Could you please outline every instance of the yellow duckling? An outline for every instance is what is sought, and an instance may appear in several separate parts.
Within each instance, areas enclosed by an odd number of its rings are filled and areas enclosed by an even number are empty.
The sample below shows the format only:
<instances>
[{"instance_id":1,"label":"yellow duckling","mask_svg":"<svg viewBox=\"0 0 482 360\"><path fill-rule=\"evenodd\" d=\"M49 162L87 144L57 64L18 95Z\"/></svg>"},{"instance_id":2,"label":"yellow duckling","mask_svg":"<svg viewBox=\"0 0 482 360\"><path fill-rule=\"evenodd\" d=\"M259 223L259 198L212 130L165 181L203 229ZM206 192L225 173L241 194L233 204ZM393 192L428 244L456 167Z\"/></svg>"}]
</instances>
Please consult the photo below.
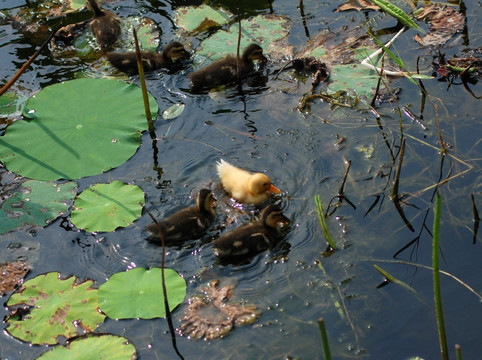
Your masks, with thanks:
<instances>
[{"instance_id":1,"label":"yellow duckling","mask_svg":"<svg viewBox=\"0 0 482 360\"><path fill-rule=\"evenodd\" d=\"M158 53L153 51L141 51L142 64L145 72L151 71L162 68L171 68L174 66L176 59L186 59L190 57L190 53L186 51L183 45L178 42L172 42L163 49L162 53ZM111 52L106 54L108 59L111 64L121 71L129 75L138 75L138 70L137 61L135 52L129 52L119 53Z\"/></svg>"},{"instance_id":2,"label":"yellow duckling","mask_svg":"<svg viewBox=\"0 0 482 360\"><path fill-rule=\"evenodd\" d=\"M118 38L121 32L120 20L117 16L110 12L105 10L101 9L97 1L98 0L87 0L87 6L93 13L93 17L90 22L90 27L99 45L103 48L111 46Z\"/></svg>"},{"instance_id":3,"label":"yellow duckling","mask_svg":"<svg viewBox=\"0 0 482 360\"><path fill-rule=\"evenodd\" d=\"M181 242L185 240L197 239L203 236L215 220L216 214L216 201L211 191L207 189L201 189L197 197L196 205L183 209L178 212L159 222L160 227L163 233L165 244L172 245L177 242ZM161 243L159 227L155 222L147 226L147 230L152 234L148 239L150 242Z\"/></svg>"},{"instance_id":4,"label":"yellow duckling","mask_svg":"<svg viewBox=\"0 0 482 360\"><path fill-rule=\"evenodd\" d=\"M225 234L213 241L213 249L221 263L239 264L245 262L255 255L272 247L283 237L283 229L280 224L289 224L289 219L283 215L283 213L279 206L275 205L269 205L262 210L259 220L245 224Z\"/></svg>"},{"instance_id":5,"label":"yellow duckling","mask_svg":"<svg viewBox=\"0 0 482 360\"><path fill-rule=\"evenodd\" d=\"M236 167L221 159L217 164L217 171L222 184L225 190L230 193L233 198L242 203L259 204L267 200L271 192L272 193L278 194L282 192L270 182L271 181L267 175L260 173L255 173L253 174L245 170Z\"/></svg>"},{"instance_id":6,"label":"yellow duckling","mask_svg":"<svg viewBox=\"0 0 482 360\"><path fill-rule=\"evenodd\" d=\"M191 91L196 92L205 89L211 89L221 85L231 85L237 83L237 71L238 61L236 56L228 55L227 56L210 64L206 67L190 74L189 78L192 84ZM244 51L240 59L239 64L240 79L242 80L249 76L254 70L254 60L258 60L264 63L267 59L263 54L262 48L256 44L250 44Z\"/></svg>"}]
</instances>

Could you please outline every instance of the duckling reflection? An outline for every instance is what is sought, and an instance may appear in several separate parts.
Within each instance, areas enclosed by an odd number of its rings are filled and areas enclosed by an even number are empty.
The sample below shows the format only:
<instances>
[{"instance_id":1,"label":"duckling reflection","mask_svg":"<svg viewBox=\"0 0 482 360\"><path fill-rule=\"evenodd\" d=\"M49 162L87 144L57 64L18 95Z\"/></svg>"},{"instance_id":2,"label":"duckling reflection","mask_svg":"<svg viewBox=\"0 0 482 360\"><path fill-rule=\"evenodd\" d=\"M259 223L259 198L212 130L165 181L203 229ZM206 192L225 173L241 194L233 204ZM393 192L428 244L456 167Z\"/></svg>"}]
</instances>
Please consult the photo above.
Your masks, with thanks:
<instances>
[{"instance_id":1,"label":"duckling reflection","mask_svg":"<svg viewBox=\"0 0 482 360\"><path fill-rule=\"evenodd\" d=\"M245 224L221 236L217 239L213 241L213 249L221 264L240 264L245 263L254 256L262 252L275 246L284 235L284 225L289 225L289 219L283 215L281 208L277 205L270 205L262 209L259 220Z\"/></svg>"},{"instance_id":2,"label":"duckling reflection","mask_svg":"<svg viewBox=\"0 0 482 360\"><path fill-rule=\"evenodd\" d=\"M110 46L116 42L121 32L120 20L117 16L110 12L105 10L101 9L97 1L98 0L87 0L87 6L93 13L93 17L90 22L90 27L99 45L103 48Z\"/></svg>"},{"instance_id":3,"label":"duckling reflection","mask_svg":"<svg viewBox=\"0 0 482 360\"><path fill-rule=\"evenodd\" d=\"M186 51L183 45L178 42L173 42L164 47L162 53L158 53L153 51L141 51L142 64L145 72L156 70L162 68L172 69L175 65L178 59L187 59L190 57L190 53ZM121 71L129 75L138 75L138 68L136 54L135 52L126 52L122 53L110 52L106 54L106 56L111 64Z\"/></svg>"},{"instance_id":4,"label":"duckling reflection","mask_svg":"<svg viewBox=\"0 0 482 360\"><path fill-rule=\"evenodd\" d=\"M147 239L149 242L161 244L161 230L166 245L173 245L181 243L186 240L192 240L197 239L205 235L207 231L214 221L216 216L216 201L212 192L207 189L202 189L197 196L196 205L183 209L178 212L159 222L159 224L153 223L147 226L147 230L152 234Z\"/></svg>"},{"instance_id":5,"label":"duckling reflection","mask_svg":"<svg viewBox=\"0 0 482 360\"><path fill-rule=\"evenodd\" d=\"M204 68L190 74L189 78L192 84L191 89L192 93L197 93L203 90L208 90L223 85L232 85L237 83L238 76L237 73L238 62L237 57L228 54L227 56L210 64ZM250 44L244 51L239 62L239 70L240 80L243 80L249 76L254 70L254 59L264 63L267 59L263 54L262 48L256 44Z\"/></svg>"}]
</instances>

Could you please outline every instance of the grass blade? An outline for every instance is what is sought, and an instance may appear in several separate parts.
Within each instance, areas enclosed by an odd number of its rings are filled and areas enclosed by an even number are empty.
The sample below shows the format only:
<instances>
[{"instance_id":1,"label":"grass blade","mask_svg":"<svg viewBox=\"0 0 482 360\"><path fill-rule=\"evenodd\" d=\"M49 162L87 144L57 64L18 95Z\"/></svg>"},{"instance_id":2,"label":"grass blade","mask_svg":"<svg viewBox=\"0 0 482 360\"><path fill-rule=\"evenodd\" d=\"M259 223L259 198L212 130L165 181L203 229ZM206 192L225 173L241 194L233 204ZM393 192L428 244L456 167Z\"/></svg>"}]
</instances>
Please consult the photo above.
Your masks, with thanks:
<instances>
[{"instance_id":1,"label":"grass blade","mask_svg":"<svg viewBox=\"0 0 482 360\"><path fill-rule=\"evenodd\" d=\"M322 231L326 239L333 250L337 250L336 244L334 242L329 231L323 209L321 201L318 195L316 195L315 198L316 209L317 211L318 217Z\"/></svg>"},{"instance_id":2,"label":"grass blade","mask_svg":"<svg viewBox=\"0 0 482 360\"><path fill-rule=\"evenodd\" d=\"M327 360L331 360L331 356L328 339L325 326L324 319L319 317L318 321L319 329L321 337L323 349L324 359Z\"/></svg>"}]
</instances>

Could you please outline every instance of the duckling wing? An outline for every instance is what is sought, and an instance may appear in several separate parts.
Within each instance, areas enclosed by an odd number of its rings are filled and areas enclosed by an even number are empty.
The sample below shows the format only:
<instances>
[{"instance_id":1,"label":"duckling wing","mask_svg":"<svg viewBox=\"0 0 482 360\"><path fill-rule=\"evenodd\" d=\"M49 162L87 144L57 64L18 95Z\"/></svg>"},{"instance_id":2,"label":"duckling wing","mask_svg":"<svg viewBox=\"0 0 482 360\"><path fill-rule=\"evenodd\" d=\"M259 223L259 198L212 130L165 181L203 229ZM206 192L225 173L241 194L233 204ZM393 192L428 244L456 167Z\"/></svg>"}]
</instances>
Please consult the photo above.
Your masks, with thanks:
<instances>
[{"instance_id":1,"label":"duckling wing","mask_svg":"<svg viewBox=\"0 0 482 360\"><path fill-rule=\"evenodd\" d=\"M239 263L247 260L257 254L269 248L271 243L269 231L259 224L248 224L225 234L213 242L213 249L216 255L222 262L233 263Z\"/></svg>"},{"instance_id":2,"label":"duckling wing","mask_svg":"<svg viewBox=\"0 0 482 360\"><path fill-rule=\"evenodd\" d=\"M164 240L167 245L188 240L193 240L202 237L213 223L215 216L208 213L200 213L195 205L193 206L182 210L161 221L160 224L164 236ZM149 238L153 242L160 243L159 229L156 223L154 223L149 225L147 229L152 233L155 238Z\"/></svg>"}]
</instances>

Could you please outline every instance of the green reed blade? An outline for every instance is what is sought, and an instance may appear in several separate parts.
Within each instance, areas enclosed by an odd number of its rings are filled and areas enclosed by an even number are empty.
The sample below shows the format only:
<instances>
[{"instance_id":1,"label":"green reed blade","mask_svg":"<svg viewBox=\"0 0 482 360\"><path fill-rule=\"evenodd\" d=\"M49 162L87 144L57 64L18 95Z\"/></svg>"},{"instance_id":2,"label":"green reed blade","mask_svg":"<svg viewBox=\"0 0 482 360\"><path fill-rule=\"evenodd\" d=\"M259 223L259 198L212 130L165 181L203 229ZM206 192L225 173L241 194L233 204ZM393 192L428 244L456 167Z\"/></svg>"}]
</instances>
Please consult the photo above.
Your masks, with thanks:
<instances>
[{"instance_id":1,"label":"green reed blade","mask_svg":"<svg viewBox=\"0 0 482 360\"><path fill-rule=\"evenodd\" d=\"M326 220L322 206L322 202L317 194L315 197L316 210L317 210L318 217L322 231L326 239L333 250L337 250L337 248L332 238L327 225Z\"/></svg>"},{"instance_id":2,"label":"green reed blade","mask_svg":"<svg viewBox=\"0 0 482 360\"><path fill-rule=\"evenodd\" d=\"M323 349L324 357L325 360L331 360L331 356L328 339L325 326L324 319L319 317L318 321L319 329L321 337Z\"/></svg>"}]
</instances>

